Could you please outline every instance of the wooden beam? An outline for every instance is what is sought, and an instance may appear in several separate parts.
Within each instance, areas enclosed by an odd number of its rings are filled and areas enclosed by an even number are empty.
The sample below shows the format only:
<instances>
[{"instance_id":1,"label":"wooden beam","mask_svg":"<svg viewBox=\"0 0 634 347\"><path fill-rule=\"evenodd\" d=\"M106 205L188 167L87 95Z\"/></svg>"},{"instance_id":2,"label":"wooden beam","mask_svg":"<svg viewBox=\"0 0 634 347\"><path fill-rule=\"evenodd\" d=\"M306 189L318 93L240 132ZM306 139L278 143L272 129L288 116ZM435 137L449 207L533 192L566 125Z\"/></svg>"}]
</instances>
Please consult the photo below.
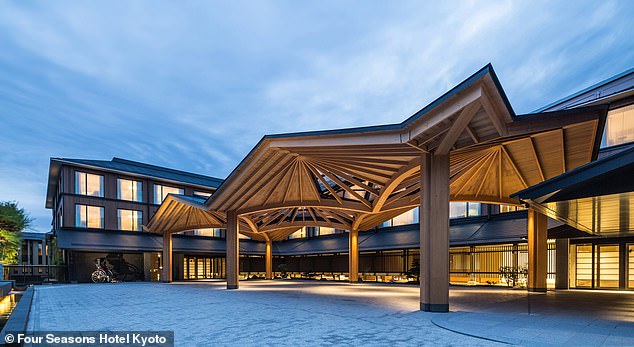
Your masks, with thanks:
<instances>
[{"instance_id":1,"label":"wooden beam","mask_svg":"<svg viewBox=\"0 0 634 347\"><path fill-rule=\"evenodd\" d=\"M465 177L465 182L462 182L462 184L458 190L455 194L456 195L460 195L460 194L465 188L471 184L472 180L479 175L480 171L484 168L486 164L489 160L493 161L493 156L495 152L491 151L489 151L489 153L480 161L478 166L476 170L475 171L472 169L468 171L474 171L474 173L467 177ZM482 185L485 179L483 179L480 183L480 185ZM490 168L490 163L489 166Z\"/></svg>"},{"instance_id":2,"label":"wooden beam","mask_svg":"<svg viewBox=\"0 0 634 347\"><path fill-rule=\"evenodd\" d=\"M379 212L389 197L397 186L404 180L416 172L420 170L420 165L419 158L417 158L408 165L403 167L393 174L388 182L388 184L381 189L381 194L378 198L374 200L373 205L372 212L375 213Z\"/></svg>"},{"instance_id":3,"label":"wooden beam","mask_svg":"<svg viewBox=\"0 0 634 347\"><path fill-rule=\"evenodd\" d=\"M330 193L337 201L341 205L343 205L343 201L341 197L337 194L332 187L325 179L318 170L317 168L312 167L312 165L307 165L316 177L319 181L320 180L325 187Z\"/></svg>"},{"instance_id":4,"label":"wooden beam","mask_svg":"<svg viewBox=\"0 0 634 347\"><path fill-rule=\"evenodd\" d=\"M497 152L498 162L498 180L499 190L498 192L500 200L503 196L503 184L502 180L503 172L502 153L502 152L499 148Z\"/></svg>"},{"instance_id":5,"label":"wooden beam","mask_svg":"<svg viewBox=\"0 0 634 347\"><path fill-rule=\"evenodd\" d=\"M511 166L515 173L518 177L525 188L529 187L528 186L528 185L522 174L509 154L506 149L504 145L500 145L503 152L506 156L511 165Z\"/></svg>"},{"instance_id":6,"label":"wooden beam","mask_svg":"<svg viewBox=\"0 0 634 347\"><path fill-rule=\"evenodd\" d=\"M430 130L453 115L458 112L467 105L475 101L481 97L481 88L475 85L457 95L457 97L452 103L446 103L441 106L434 109L430 112L410 125L401 132L401 137L404 139L408 139L413 140L419 137L424 133Z\"/></svg>"},{"instance_id":7,"label":"wooden beam","mask_svg":"<svg viewBox=\"0 0 634 347\"><path fill-rule=\"evenodd\" d=\"M356 229L351 229L349 232L349 282L354 283L358 282L359 262L359 253L358 230Z\"/></svg>"},{"instance_id":8,"label":"wooden beam","mask_svg":"<svg viewBox=\"0 0 634 347\"><path fill-rule=\"evenodd\" d=\"M562 128L561 128L560 132L561 134L561 138L560 136L561 141L562 159L562 166L563 170L562 173L563 173L567 172L566 157L565 137L564 129Z\"/></svg>"},{"instance_id":9,"label":"wooden beam","mask_svg":"<svg viewBox=\"0 0 634 347\"><path fill-rule=\"evenodd\" d=\"M547 286L548 250L547 249L547 216L529 208L527 221L528 241L528 272L528 291L539 292L546 292Z\"/></svg>"},{"instance_id":10,"label":"wooden beam","mask_svg":"<svg viewBox=\"0 0 634 347\"><path fill-rule=\"evenodd\" d=\"M340 180L339 178L334 175L331 174L328 170L317 165L316 165L322 172L327 177L340 187L353 196L358 199L358 200L369 208L371 208L371 203L361 196L347 185Z\"/></svg>"},{"instance_id":11,"label":"wooden beam","mask_svg":"<svg viewBox=\"0 0 634 347\"><path fill-rule=\"evenodd\" d=\"M425 311L440 312L448 312L449 308L449 195L449 155L423 154L421 169L421 189L420 248L420 309Z\"/></svg>"},{"instance_id":12,"label":"wooden beam","mask_svg":"<svg viewBox=\"0 0 634 347\"><path fill-rule=\"evenodd\" d=\"M163 268L163 272L161 281L166 283L172 282L172 234L166 231L163 235L163 252L162 256Z\"/></svg>"},{"instance_id":13,"label":"wooden beam","mask_svg":"<svg viewBox=\"0 0 634 347\"><path fill-rule=\"evenodd\" d=\"M476 102L473 102L465 107L460 113L451 126L451 127L443 139L439 146L435 149L435 153L441 155L448 154L449 152L465 129L480 109L481 106Z\"/></svg>"},{"instance_id":14,"label":"wooden beam","mask_svg":"<svg viewBox=\"0 0 634 347\"><path fill-rule=\"evenodd\" d=\"M481 181L476 192L475 196L478 196L486 180L486 172L487 174L490 170L492 165L495 160L495 155L493 154L490 161L489 160L489 164L485 172L485 176ZM497 152L492 152L495 153Z\"/></svg>"},{"instance_id":15,"label":"wooden beam","mask_svg":"<svg viewBox=\"0 0 634 347\"><path fill-rule=\"evenodd\" d=\"M540 176L542 181L545 181L545 178L541 163L540 162L536 150L534 142L533 137L528 137L527 140L529 141L531 150L533 155L533 158L537 167Z\"/></svg>"},{"instance_id":16,"label":"wooden beam","mask_svg":"<svg viewBox=\"0 0 634 347\"><path fill-rule=\"evenodd\" d=\"M480 141L475 132L468 124L465 128L466 131L471 138L473 140L474 144L478 144Z\"/></svg>"},{"instance_id":17,"label":"wooden beam","mask_svg":"<svg viewBox=\"0 0 634 347\"><path fill-rule=\"evenodd\" d=\"M346 180L362 188L367 191L371 194L377 196L379 196L380 192L375 189L357 179L351 175L347 173L329 165L326 167L332 172L340 176Z\"/></svg>"},{"instance_id":18,"label":"wooden beam","mask_svg":"<svg viewBox=\"0 0 634 347\"><path fill-rule=\"evenodd\" d=\"M495 109L491 101L485 88L482 86L482 97L479 99L485 111L491 120L493 125L501 137L502 136L508 136L508 131L506 125L500 118L498 113Z\"/></svg>"},{"instance_id":19,"label":"wooden beam","mask_svg":"<svg viewBox=\"0 0 634 347\"><path fill-rule=\"evenodd\" d=\"M306 201L302 202L298 201L288 201L285 203L279 203L250 207L237 211L240 214L249 214L275 210L288 207L322 207L337 210L344 210L354 212L360 212L364 213L371 212L369 208L360 202L352 200L344 200L343 204L339 204L335 199L323 199L319 201L310 202Z\"/></svg>"}]
</instances>

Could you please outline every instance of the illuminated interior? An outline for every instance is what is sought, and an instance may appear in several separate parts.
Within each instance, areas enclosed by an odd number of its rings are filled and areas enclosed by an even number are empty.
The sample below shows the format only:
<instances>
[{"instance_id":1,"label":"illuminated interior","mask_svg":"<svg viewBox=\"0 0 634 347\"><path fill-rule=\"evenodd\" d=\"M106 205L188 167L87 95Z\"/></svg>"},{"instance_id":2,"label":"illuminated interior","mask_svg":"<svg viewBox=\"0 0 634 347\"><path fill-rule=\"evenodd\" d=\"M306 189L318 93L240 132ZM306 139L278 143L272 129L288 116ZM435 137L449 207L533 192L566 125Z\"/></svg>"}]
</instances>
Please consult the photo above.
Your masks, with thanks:
<instances>
[{"instance_id":1,"label":"illuminated interior","mask_svg":"<svg viewBox=\"0 0 634 347\"><path fill-rule=\"evenodd\" d=\"M142 212L140 211L133 210L117 209L118 219L118 230L136 231L140 231L142 223Z\"/></svg>"},{"instance_id":2,"label":"illuminated interior","mask_svg":"<svg viewBox=\"0 0 634 347\"><path fill-rule=\"evenodd\" d=\"M84 205L76 204L76 227L85 228L104 228L104 207Z\"/></svg>"},{"instance_id":3,"label":"illuminated interior","mask_svg":"<svg viewBox=\"0 0 634 347\"><path fill-rule=\"evenodd\" d=\"M118 188L117 193L117 198L123 200L139 202L142 202L143 198L142 197L143 193L142 182L140 181L130 180L118 178L117 183Z\"/></svg>"}]
</instances>

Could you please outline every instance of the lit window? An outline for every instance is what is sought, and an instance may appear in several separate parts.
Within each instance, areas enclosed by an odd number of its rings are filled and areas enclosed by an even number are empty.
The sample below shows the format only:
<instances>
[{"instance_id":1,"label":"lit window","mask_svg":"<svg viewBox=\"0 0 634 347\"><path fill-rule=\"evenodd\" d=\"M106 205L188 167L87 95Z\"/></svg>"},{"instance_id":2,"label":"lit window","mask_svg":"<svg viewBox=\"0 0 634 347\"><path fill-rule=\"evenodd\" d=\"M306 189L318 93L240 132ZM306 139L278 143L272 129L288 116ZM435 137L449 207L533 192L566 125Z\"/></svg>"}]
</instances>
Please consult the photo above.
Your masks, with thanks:
<instances>
[{"instance_id":1,"label":"lit window","mask_svg":"<svg viewBox=\"0 0 634 347\"><path fill-rule=\"evenodd\" d=\"M604 135L602 141L602 147L605 147L617 145L634 141L634 105L630 105L625 107L620 108L609 111L607 116Z\"/></svg>"},{"instance_id":2,"label":"lit window","mask_svg":"<svg viewBox=\"0 0 634 347\"><path fill-rule=\"evenodd\" d=\"M81 205L77 204L76 207L76 227L85 228L103 228L104 222L104 207L94 206Z\"/></svg>"},{"instance_id":3,"label":"lit window","mask_svg":"<svg viewBox=\"0 0 634 347\"><path fill-rule=\"evenodd\" d=\"M195 229L194 231L194 235L201 236L205 236L221 238L222 236L222 230L224 229L216 228L202 228L200 229Z\"/></svg>"},{"instance_id":4,"label":"lit window","mask_svg":"<svg viewBox=\"0 0 634 347\"><path fill-rule=\"evenodd\" d=\"M481 214L481 204L479 203L468 202L467 205L468 216L470 217L475 216L480 216Z\"/></svg>"},{"instance_id":5,"label":"lit window","mask_svg":"<svg viewBox=\"0 0 634 347\"><path fill-rule=\"evenodd\" d=\"M463 218L477 216L481 215L481 204L472 202L450 202L450 218Z\"/></svg>"},{"instance_id":6,"label":"lit window","mask_svg":"<svg viewBox=\"0 0 634 347\"><path fill-rule=\"evenodd\" d=\"M525 207L510 205L500 205L500 213L504 213L518 211L527 209Z\"/></svg>"},{"instance_id":7,"label":"lit window","mask_svg":"<svg viewBox=\"0 0 634 347\"><path fill-rule=\"evenodd\" d=\"M319 227L319 235L326 235L335 234L335 229L330 227Z\"/></svg>"},{"instance_id":8,"label":"lit window","mask_svg":"<svg viewBox=\"0 0 634 347\"><path fill-rule=\"evenodd\" d=\"M90 174L82 172L76 171L75 174L75 194L104 197L104 177L100 175Z\"/></svg>"},{"instance_id":9,"label":"lit window","mask_svg":"<svg viewBox=\"0 0 634 347\"><path fill-rule=\"evenodd\" d=\"M208 198L210 195L211 197L211 193L206 192L194 191L194 196L195 196L203 198Z\"/></svg>"},{"instance_id":10,"label":"lit window","mask_svg":"<svg viewBox=\"0 0 634 347\"><path fill-rule=\"evenodd\" d=\"M121 200L133 201L138 202L142 202L143 198L142 197L143 193L142 182L133 180L123 179L119 178L117 181L118 188L117 193L117 198Z\"/></svg>"},{"instance_id":11,"label":"lit window","mask_svg":"<svg viewBox=\"0 0 634 347\"><path fill-rule=\"evenodd\" d=\"M157 204L161 204L168 194L179 194L183 195L184 191L182 188L178 188L166 186L155 184L154 187L154 203Z\"/></svg>"},{"instance_id":12,"label":"lit window","mask_svg":"<svg viewBox=\"0 0 634 347\"><path fill-rule=\"evenodd\" d=\"M302 228L293 233L289 235L288 239L304 238L307 236L307 232L306 227L302 227Z\"/></svg>"},{"instance_id":13,"label":"lit window","mask_svg":"<svg viewBox=\"0 0 634 347\"><path fill-rule=\"evenodd\" d=\"M136 231L140 231L142 223L142 212L140 211L132 210L118 209L118 230Z\"/></svg>"},{"instance_id":14,"label":"lit window","mask_svg":"<svg viewBox=\"0 0 634 347\"><path fill-rule=\"evenodd\" d=\"M393 218L392 221L391 226L409 225L412 224L418 223L419 218L418 213L419 215L419 208L415 208L413 209Z\"/></svg>"}]
</instances>

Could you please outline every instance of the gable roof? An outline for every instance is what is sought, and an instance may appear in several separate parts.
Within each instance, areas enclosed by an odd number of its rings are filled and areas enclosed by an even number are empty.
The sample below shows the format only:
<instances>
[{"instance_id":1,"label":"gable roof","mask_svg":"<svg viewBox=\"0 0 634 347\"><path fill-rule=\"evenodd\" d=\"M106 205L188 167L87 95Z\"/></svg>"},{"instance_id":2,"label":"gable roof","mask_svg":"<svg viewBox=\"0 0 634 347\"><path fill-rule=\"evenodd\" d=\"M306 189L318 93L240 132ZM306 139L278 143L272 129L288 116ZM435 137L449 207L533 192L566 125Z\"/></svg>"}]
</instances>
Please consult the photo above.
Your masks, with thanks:
<instances>
[{"instance_id":1,"label":"gable roof","mask_svg":"<svg viewBox=\"0 0 634 347\"><path fill-rule=\"evenodd\" d=\"M63 158L50 158L49 177L46 204L46 208L52 208L54 195L57 185L60 169L63 164L116 172L125 173L126 175L137 176L152 178L180 184L185 184L197 186L203 188L218 188L223 181L222 179L164 167L143 163L115 157L111 160L97 160L85 159Z\"/></svg>"},{"instance_id":2,"label":"gable roof","mask_svg":"<svg viewBox=\"0 0 634 347\"><path fill-rule=\"evenodd\" d=\"M621 93L634 89L634 67L623 72L613 76L591 86L574 93L531 112L536 113L547 111L552 111L576 107L590 103L598 100L602 100Z\"/></svg>"}]
</instances>

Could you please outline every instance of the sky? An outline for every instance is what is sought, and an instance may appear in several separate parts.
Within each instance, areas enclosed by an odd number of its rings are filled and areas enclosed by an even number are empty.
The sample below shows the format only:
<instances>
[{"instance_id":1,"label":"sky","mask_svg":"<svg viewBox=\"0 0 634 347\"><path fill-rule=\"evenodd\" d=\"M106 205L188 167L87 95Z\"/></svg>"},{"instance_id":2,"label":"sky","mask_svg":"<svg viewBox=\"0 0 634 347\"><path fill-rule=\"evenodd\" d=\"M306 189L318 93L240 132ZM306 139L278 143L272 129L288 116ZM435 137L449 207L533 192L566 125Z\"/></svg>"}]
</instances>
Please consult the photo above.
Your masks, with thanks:
<instances>
[{"instance_id":1,"label":"sky","mask_svg":"<svg viewBox=\"0 0 634 347\"><path fill-rule=\"evenodd\" d=\"M264 134L399 123L488 63L492 64L516 113L526 113L634 66L634 2L596 1L260 1L0 1L0 201L16 201L34 217L33 230L50 231L51 213L44 208L50 156L109 160L114 156L222 178L227 176Z\"/></svg>"}]
</instances>

